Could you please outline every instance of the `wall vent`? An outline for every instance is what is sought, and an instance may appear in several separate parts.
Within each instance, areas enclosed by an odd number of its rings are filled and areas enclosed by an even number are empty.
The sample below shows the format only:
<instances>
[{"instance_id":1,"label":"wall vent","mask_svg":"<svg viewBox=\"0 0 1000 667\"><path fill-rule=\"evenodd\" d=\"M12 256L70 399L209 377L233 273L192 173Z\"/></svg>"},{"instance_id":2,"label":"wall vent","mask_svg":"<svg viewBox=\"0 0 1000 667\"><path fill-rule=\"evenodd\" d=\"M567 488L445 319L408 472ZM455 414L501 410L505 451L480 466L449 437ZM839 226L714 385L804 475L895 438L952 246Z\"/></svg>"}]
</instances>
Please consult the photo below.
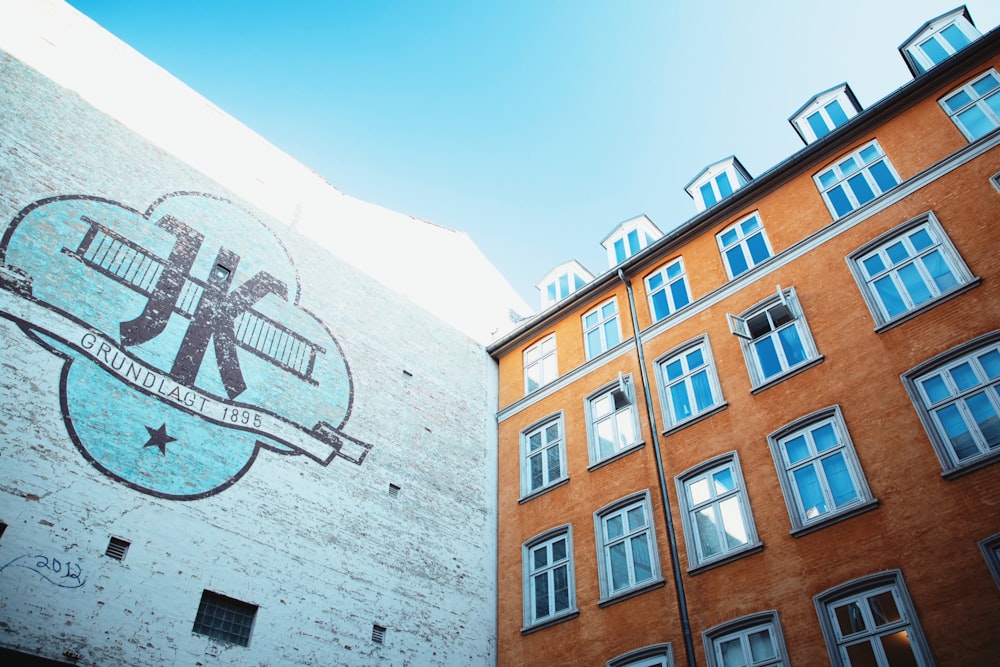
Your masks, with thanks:
<instances>
[{"instance_id":1,"label":"wall vent","mask_svg":"<svg viewBox=\"0 0 1000 667\"><path fill-rule=\"evenodd\" d=\"M388 490L389 496L394 498L398 497L400 490L400 486L390 483Z\"/></svg>"},{"instance_id":2,"label":"wall vent","mask_svg":"<svg viewBox=\"0 0 1000 667\"><path fill-rule=\"evenodd\" d=\"M130 546L130 542L115 537L111 537L105 553L106 556L122 561L124 558Z\"/></svg>"},{"instance_id":3,"label":"wall vent","mask_svg":"<svg viewBox=\"0 0 1000 667\"><path fill-rule=\"evenodd\" d=\"M385 627L377 624L373 624L372 633L372 641L375 643L381 644L385 642L384 641L386 631Z\"/></svg>"}]
</instances>

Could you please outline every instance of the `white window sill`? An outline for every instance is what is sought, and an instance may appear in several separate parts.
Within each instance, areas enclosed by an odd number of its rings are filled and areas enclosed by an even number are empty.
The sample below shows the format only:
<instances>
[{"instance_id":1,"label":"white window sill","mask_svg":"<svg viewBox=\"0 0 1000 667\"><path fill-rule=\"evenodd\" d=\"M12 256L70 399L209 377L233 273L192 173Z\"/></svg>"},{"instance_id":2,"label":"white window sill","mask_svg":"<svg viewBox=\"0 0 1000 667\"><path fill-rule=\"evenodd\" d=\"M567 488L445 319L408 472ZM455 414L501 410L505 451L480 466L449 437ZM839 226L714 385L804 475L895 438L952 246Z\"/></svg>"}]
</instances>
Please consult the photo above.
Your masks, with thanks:
<instances>
[{"instance_id":1,"label":"white window sill","mask_svg":"<svg viewBox=\"0 0 1000 667\"><path fill-rule=\"evenodd\" d=\"M983 280L979 277L975 277L971 281L952 290L905 313L875 327L874 331L880 334L912 319L932 309L940 304L960 295L980 285Z\"/></svg>"},{"instance_id":2,"label":"white window sill","mask_svg":"<svg viewBox=\"0 0 1000 667\"><path fill-rule=\"evenodd\" d=\"M665 585L665 581L662 577L658 577L629 589L618 592L608 597L602 599L598 602L598 606L603 608L614 604L662 587Z\"/></svg>"},{"instance_id":3,"label":"white window sill","mask_svg":"<svg viewBox=\"0 0 1000 667\"><path fill-rule=\"evenodd\" d=\"M744 547L739 550L718 558L714 560L702 563L688 569L687 573L692 576L748 556L761 552L764 547L762 542L758 541Z\"/></svg>"},{"instance_id":4,"label":"white window sill","mask_svg":"<svg viewBox=\"0 0 1000 667\"><path fill-rule=\"evenodd\" d=\"M530 634L549 627L571 620L579 616L579 610L574 607L551 617L541 620L535 623L521 628L521 634L524 635Z\"/></svg>"},{"instance_id":5,"label":"white window sill","mask_svg":"<svg viewBox=\"0 0 1000 667\"><path fill-rule=\"evenodd\" d=\"M756 386L752 387L751 394L756 394L784 381L821 363L825 359L824 355L819 355L779 374Z\"/></svg>"},{"instance_id":6,"label":"white window sill","mask_svg":"<svg viewBox=\"0 0 1000 667\"><path fill-rule=\"evenodd\" d=\"M519 498L518 503L521 504L526 502L536 497L543 495L552 490L568 483L570 478L566 476L557 481L526 494Z\"/></svg>"},{"instance_id":7,"label":"white window sill","mask_svg":"<svg viewBox=\"0 0 1000 667\"><path fill-rule=\"evenodd\" d=\"M949 480L954 479L991 465L1000 461L1000 449L983 455L962 463L946 470L941 473L942 477Z\"/></svg>"},{"instance_id":8,"label":"white window sill","mask_svg":"<svg viewBox=\"0 0 1000 667\"><path fill-rule=\"evenodd\" d=\"M873 498L860 503L848 507L817 520L801 526L793 528L789 533L794 537L800 537L827 527L831 525L877 508L879 506L879 502L877 498Z\"/></svg>"},{"instance_id":9,"label":"white window sill","mask_svg":"<svg viewBox=\"0 0 1000 667\"><path fill-rule=\"evenodd\" d=\"M674 424L662 431L662 435L667 436L675 433L712 416L728 407L728 402L724 401L697 415L688 418L681 422Z\"/></svg>"},{"instance_id":10,"label":"white window sill","mask_svg":"<svg viewBox=\"0 0 1000 667\"><path fill-rule=\"evenodd\" d=\"M614 462L644 447L644 441L640 441L608 457L593 463L588 466L588 471L592 471Z\"/></svg>"}]
</instances>

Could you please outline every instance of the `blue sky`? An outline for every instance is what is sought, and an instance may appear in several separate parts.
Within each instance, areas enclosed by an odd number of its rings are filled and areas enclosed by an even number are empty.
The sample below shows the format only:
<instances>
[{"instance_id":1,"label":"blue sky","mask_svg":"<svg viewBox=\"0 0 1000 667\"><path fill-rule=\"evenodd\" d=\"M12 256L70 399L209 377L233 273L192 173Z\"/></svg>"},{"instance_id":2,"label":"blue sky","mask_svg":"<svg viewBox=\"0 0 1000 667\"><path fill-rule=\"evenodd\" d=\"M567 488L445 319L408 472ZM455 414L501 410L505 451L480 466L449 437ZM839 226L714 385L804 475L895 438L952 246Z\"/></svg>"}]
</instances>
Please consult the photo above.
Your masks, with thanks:
<instances>
[{"instance_id":1,"label":"blue sky","mask_svg":"<svg viewBox=\"0 0 1000 667\"><path fill-rule=\"evenodd\" d=\"M533 308L539 307L535 283L557 264L575 258L597 275L609 268L600 242L619 222L645 212L664 232L692 217L696 209L682 187L705 166L734 153L755 177L803 146L786 119L814 94L847 80L865 108L911 79L896 47L924 22L957 6L956 0L842 0L835 4L786 0L730 1L628 0L291 0L285 3L224 0L69 0L71 4L348 195L467 233ZM975 0L966 3L978 28L985 33L1000 23L1000 2Z\"/></svg>"}]
</instances>

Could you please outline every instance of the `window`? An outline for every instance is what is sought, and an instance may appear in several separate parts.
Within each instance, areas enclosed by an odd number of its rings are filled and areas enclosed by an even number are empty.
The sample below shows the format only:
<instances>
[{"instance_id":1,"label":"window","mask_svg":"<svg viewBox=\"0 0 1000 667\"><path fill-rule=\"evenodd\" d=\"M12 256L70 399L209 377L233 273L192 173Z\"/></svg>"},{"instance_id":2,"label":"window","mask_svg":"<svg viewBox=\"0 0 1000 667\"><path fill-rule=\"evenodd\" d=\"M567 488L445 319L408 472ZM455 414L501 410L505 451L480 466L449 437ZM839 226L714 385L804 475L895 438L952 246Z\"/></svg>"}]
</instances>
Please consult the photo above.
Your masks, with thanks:
<instances>
[{"instance_id":1,"label":"window","mask_svg":"<svg viewBox=\"0 0 1000 667\"><path fill-rule=\"evenodd\" d=\"M847 123L849 119L857 115L861 108L849 85L844 83L813 97L788 120L806 144L811 143L822 138L838 127Z\"/></svg>"},{"instance_id":2,"label":"window","mask_svg":"<svg viewBox=\"0 0 1000 667\"><path fill-rule=\"evenodd\" d=\"M1000 329L962 345L931 360L904 374L903 380L934 447L946 475L975 469L1000 458Z\"/></svg>"},{"instance_id":3,"label":"window","mask_svg":"<svg viewBox=\"0 0 1000 667\"><path fill-rule=\"evenodd\" d=\"M242 646L248 646L253 624L258 607L220 594L204 590L192 631L214 639Z\"/></svg>"},{"instance_id":4,"label":"window","mask_svg":"<svg viewBox=\"0 0 1000 667\"><path fill-rule=\"evenodd\" d=\"M688 304L691 300L687 283L685 269L681 258L677 258L645 278L645 284L649 302L651 318L655 322L661 320L673 312Z\"/></svg>"},{"instance_id":5,"label":"window","mask_svg":"<svg viewBox=\"0 0 1000 667\"><path fill-rule=\"evenodd\" d=\"M523 548L524 596L524 624L526 629L538 626L546 627L557 620L565 620L576 613L573 567L572 532L569 524L548 531L526 543Z\"/></svg>"},{"instance_id":6,"label":"window","mask_svg":"<svg viewBox=\"0 0 1000 667\"><path fill-rule=\"evenodd\" d=\"M649 585L661 582L651 516L651 509L648 493L644 492L621 500L598 511L595 515L601 596L603 600L648 589Z\"/></svg>"},{"instance_id":7,"label":"window","mask_svg":"<svg viewBox=\"0 0 1000 667\"><path fill-rule=\"evenodd\" d=\"M963 6L926 23L904 43L899 49L907 65L914 76L921 74L938 64L981 36L973 24L966 8Z\"/></svg>"},{"instance_id":8,"label":"window","mask_svg":"<svg viewBox=\"0 0 1000 667\"><path fill-rule=\"evenodd\" d=\"M524 352L525 392L529 393L550 382L558 376L555 334L551 334L542 340L528 347Z\"/></svg>"},{"instance_id":9,"label":"window","mask_svg":"<svg viewBox=\"0 0 1000 667\"><path fill-rule=\"evenodd\" d=\"M838 218L874 199L897 185L900 179L877 142L873 141L855 152L840 160L835 164L814 177L822 196L834 218Z\"/></svg>"},{"instance_id":10,"label":"window","mask_svg":"<svg viewBox=\"0 0 1000 667\"><path fill-rule=\"evenodd\" d=\"M707 660L709 667L786 667L789 663L787 653L776 610L742 617L715 627L705 632L703 636Z\"/></svg>"},{"instance_id":11,"label":"window","mask_svg":"<svg viewBox=\"0 0 1000 667\"><path fill-rule=\"evenodd\" d=\"M616 266L646 247L663 235L647 216L641 215L622 223L602 241L602 245L606 250L610 267Z\"/></svg>"},{"instance_id":12,"label":"window","mask_svg":"<svg viewBox=\"0 0 1000 667\"><path fill-rule=\"evenodd\" d=\"M857 511L873 506L873 500L839 409L835 406L806 416L769 435L768 439L793 526L793 534L805 528L828 524L831 519L852 516Z\"/></svg>"},{"instance_id":13,"label":"window","mask_svg":"<svg viewBox=\"0 0 1000 667\"><path fill-rule=\"evenodd\" d=\"M986 561L988 567L997 585L1000 586L1000 532L980 542L979 545Z\"/></svg>"},{"instance_id":14,"label":"window","mask_svg":"<svg viewBox=\"0 0 1000 667\"><path fill-rule=\"evenodd\" d=\"M974 140L985 135L1000 125L1000 76L994 68L978 77L939 102L968 140Z\"/></svg>"},{"instance_id":15,"label":"window","mask_svg":"<svg viewBox=\"0 0 1000 667\"><path fill-rule=\"evenodd\" d=\"M606 667L674 667L671 643L663 643L644 647L616 657L606 663Z\"/></svg>"},{"instance_id":16,"label":"window","mask_svg":"<svg viewBox=\"0 0 1000 667\"><path fill-rule=\"evenodd\" d=\"M870 242L849 256L848 262L878 327L900 322L934 305L944 297L956 294L959 288L974 282L974 278L934 215L930 212L893 229Z\"/></svg>"},{"instance_id":17,"label":"window","mask_svg":"<svg viewBox=\"0 0 1000 667\"><path fill-rule=\"evenodd\" d=\"M771 257L772 253L759 214L755 213L747 218L727 228L717 235L717 239L728 276L731 280Z\"/></svg>"},{"instance_id":18,"label":"window","mask_svg":"<svg viewBox=\"0 0 1000 667\"><path fill-rule=\"evenodd\" d=\"M848 583L820 594L814 600L833 667L880 667L911 666L924 667L934 664L900 572L896 570L866 577Z\"/></svg>"},{"instance_id":19,"label":"window","mask_svg":"<svg viewBox=\"0 0 1000 667\"><path fill-rule=\"evenodd\" d=\"M685 187L685 191L693 198L698 212L704 211L729 196L736 190L747 184L751 179L750 175L735 156L731 156L723 160L708 166Z\"/></svg>"},{"instance_id":20,"label":"window","mask_svg":"<svg viewBox=\"0 0 1000 667\"><path fill-rule=\"evenodd\" d=\"M582 316L583 324L586 356L588 360L597 356L621 342L621 332L616 301L614 298Z\"/></svg>"},{"instance_id":21,"label":"window","mask_svg":"<svg viewBox=\"0 0 1000 667\"><path fill-rule=\"evenodd\" d=\"M562 415L548 418L539 425L534 426L522 433L521 441L522 453L522 496L526 497L555 484L567 477L565 462L565 443L563 435L563 424Z\"/></svg>"},{"instance_id":22,"label":"window","mask_svg":"<svg viewBox=\"0 0 1000 667\"><path fill-rule=\"evenodd\" d=\"M760 545L751 516L737 455L733 452L695 467L677 478L678 496L682 505L682 516L687 543L688 560L692 569L698 569L702 566L727 562L732 558L755 552Z\"/></svg>"},{"instance_id":23,"label":"window","mask_svg":"<svg viewBox=\"0 0 1000 667\"><path fill-rule=\"evenodd\" d=\"M671 428L708 413L723 405L721 390L707 337L703 336L669 352L657 364L656 368L661 388L662 409L666 428Z\"/></svg>"},{"instance_id":24,"label":"window","mask_svg":"<svg viewBox=\"0 0 1000 667\"><path fill-rule=\"evenodd\" d=\"M753 386L757 390L795 371L802 370L821 359L817 351L799 304L794 289L783 290L778 286L777 294L751 308L738 316L727 314L732 333L739 337Z\"/></svg>"},{"instance_id":25,"label":"window","mask_svg":"<svg viewBox=\"0 0 1000 667\"><path fill-rule=\"evenodd\" d=\"M618 381L603 388L586 400L586 410L589 424L590 458L592 465L612 459L617 455L631 450L638 442L638 426L631 389L631 382L621 375Z\"/></svg>"},{"instance_id":26,"label":"window","mask_svg":"<svg viewBox=\"0 0 1000 667\"><path fill-rule=\"evenodd\" d=\"M543 309L565 298L578 290L593 279L593 275L578 262L574 260L560 265L551 270L535 287L540 290L541 305Z\"/></svg>"}]
</instances>

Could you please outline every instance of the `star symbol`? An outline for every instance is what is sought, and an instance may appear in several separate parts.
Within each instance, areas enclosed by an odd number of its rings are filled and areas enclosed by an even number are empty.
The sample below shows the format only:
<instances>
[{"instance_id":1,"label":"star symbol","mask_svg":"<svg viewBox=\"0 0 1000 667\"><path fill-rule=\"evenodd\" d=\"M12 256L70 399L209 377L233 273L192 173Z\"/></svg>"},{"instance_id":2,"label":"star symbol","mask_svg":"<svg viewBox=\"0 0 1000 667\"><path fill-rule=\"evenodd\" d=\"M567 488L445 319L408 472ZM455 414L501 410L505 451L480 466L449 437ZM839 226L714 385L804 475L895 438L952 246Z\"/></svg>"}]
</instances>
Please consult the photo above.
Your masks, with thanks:
<instances>
[{"instance_id":1,"label":"star symbol","mask_svg":"<svg viewBox=\"0 0 1000 667\"><path fill-rule=\"evenodd\" d=\"M160 449L161 455L165 455L166 446L168 442L176 441L176 438L167 435L165 422L159 428L155 429L148 426L145 427L151 438L145 443L144 447L156 446Z\"/></svg>"}]
</instances>

